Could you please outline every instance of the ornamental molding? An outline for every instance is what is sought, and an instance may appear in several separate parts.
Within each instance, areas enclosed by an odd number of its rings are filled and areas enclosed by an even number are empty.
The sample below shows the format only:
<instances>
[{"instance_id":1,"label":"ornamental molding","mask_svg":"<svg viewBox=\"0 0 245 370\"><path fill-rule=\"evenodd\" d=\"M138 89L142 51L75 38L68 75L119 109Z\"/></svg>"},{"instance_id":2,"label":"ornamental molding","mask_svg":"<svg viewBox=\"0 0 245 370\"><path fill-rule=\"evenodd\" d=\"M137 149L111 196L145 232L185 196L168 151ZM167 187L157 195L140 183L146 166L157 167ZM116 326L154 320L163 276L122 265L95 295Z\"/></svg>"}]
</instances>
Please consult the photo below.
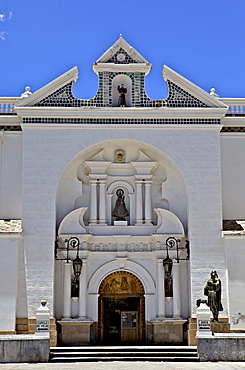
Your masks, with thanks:
<instances>
[{"instance_id":1,"label":"ornamental molding","mask_svg":"<svg viewBox=\"0 0 245 370\"><path fill-rule=\"evenodd\" d=\"M134 63L128 64L124 64L104 63L99 63L97 64L93 64L92 68L94 72L98 75L99 72L121 72L125 73L130 72L139 72L143 73L146 77L149 73L151 69L151 65L147 64L139 63L132 64Z\"/></svg>"},{"instance_id":2,"label":"ornamental molding","mask_svg":"<svg viewBox=\"0 0 245 370\"><path fill-rule=\"evenodd\" d=\"M184 107L178 108L163 107L157 108L153 108L115 107L102 107L98 108L90 107L77 107L79 108L71 107L24 107L16 106L15 109L16 113L22 118L46 118L44 117L53 118L73 118L108 119L131 119L173 119L177 118L186 119L219 119L223 118L227 111L227 108L188 108Z\"/></svg>"},{"instance_id":3,"label":"ornamental molding","mask_svg":"<svg viewBox=\"0 0 245 370\"><path fill-rule=\"evenodd\" d=\"M164 66L162 71L164 79L166 82L167 80L171 81L201 101L212 107L222 108L226 108L226 113L228 110L228 106L224 103L218 99L214 97L205 91L176 72L170 68L165 65Z\"/></svg>"}]
</instances>

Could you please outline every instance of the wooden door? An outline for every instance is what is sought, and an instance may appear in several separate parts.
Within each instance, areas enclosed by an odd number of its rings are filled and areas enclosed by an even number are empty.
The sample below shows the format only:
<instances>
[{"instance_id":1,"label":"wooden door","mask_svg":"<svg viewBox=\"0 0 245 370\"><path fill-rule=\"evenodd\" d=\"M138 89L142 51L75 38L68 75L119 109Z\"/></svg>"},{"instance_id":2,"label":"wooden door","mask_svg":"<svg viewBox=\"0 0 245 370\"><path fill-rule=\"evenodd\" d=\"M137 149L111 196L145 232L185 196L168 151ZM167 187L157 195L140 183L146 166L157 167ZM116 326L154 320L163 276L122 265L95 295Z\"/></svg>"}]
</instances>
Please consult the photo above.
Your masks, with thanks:
<instances>
[{"instance_id":1,"label":"wooden door","mask_svg":"<svg viewBox=\"0 0 245 370\"><path fill-rule=\"evenodd\" d=\"M139 311L122 311L121 314L121 342L133 343L138 342L139 336L138 312Z\"/></svg>"}]
</instances>

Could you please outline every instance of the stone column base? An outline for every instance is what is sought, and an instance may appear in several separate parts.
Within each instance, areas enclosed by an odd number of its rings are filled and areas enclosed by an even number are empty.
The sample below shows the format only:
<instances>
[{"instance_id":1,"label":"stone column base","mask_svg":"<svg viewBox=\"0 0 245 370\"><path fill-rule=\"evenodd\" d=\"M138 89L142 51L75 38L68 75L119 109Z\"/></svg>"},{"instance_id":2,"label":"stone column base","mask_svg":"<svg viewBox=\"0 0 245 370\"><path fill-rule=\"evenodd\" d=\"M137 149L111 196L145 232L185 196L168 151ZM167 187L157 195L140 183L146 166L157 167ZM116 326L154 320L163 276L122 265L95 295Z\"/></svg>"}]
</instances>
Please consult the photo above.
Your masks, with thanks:
<instances>
[{"instance_id":1,"label":"stone column base","mask_svg":"<svg viewBox=\"0 0 245 370\"><path fill-rule=\"evenodd\" d=\"M153 325L153 338L154 344L165 344L169 343L182 344L183 342L183 325L186 321L187 320L169 319L165 319L157 320L157 319L151 321Z\"/></svg>"},{"instance_id":2,"label":"stone column base","mask_svg":"<svg viewBox=\"0 0 245 370\"><path fill-rule=\"evenodd\" d=\"M94 321L88 321L90 320L84 321L78 321L72 320L68 321L62 320L57 322L61 325L61 343L66 344L87 345L90 344L90 332L91 326Z\"/></svg>"}]
</instances>

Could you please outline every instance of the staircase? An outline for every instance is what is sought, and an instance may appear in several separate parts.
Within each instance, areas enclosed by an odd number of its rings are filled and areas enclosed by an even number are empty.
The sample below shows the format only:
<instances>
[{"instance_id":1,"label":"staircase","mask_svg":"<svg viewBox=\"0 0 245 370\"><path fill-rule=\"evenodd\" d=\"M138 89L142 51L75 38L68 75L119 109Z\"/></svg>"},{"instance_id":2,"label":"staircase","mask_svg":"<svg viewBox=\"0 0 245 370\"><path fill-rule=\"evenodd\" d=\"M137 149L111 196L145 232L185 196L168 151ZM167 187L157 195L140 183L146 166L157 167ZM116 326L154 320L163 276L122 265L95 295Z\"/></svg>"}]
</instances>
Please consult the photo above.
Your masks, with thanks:
<instances>
[{"instance_id":1,"label":"staircase","mask_svg":"<svg viewBox=\"0 0 245 370\"><path fill-rule=\"evenodd\" d=\"M84 346L76 347L71 346L67 347L50 347L50 358L49 362L86 362L109 361L150 361L183 362L198 362L199 360L197 352L197 347L193 346Z\"/></svg>"}]
</instances>

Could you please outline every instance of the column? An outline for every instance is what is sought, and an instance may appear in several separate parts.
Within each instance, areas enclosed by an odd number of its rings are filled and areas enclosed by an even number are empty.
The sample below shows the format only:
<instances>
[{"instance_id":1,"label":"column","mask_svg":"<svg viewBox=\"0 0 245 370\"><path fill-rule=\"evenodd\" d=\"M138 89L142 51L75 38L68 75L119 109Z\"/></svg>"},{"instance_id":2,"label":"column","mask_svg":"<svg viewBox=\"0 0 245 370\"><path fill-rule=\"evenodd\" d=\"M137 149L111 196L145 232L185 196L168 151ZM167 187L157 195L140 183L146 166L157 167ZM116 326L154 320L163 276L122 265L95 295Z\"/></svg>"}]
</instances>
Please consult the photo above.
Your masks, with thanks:
<instances>
[{"instance_id":1,"label":"column","mask_svg":"<svg viewBox=\"0 0 245 370\"><path fill-rule=\"evenodd\" d=\"M180 291L179 272L179 263L176 262L178 261L173 261L172 275L173 283L173 317L176 318L180 318L181 316L181 310Z\"/></svg>"},{"instance_id":2,"label":"column","mask_svg":"<svg viewBox=\"0 0 245 370\"><path fill-rule=\"evenodd\" d=\"M106 225L107 224L106 215L106 180L100 180L99 185L99 192L100 196L99 203L99 223L102 224Z\"/></svg>"},{"instance_id":3,"label":"column","mask_svg":"<svg viewBox=\"0 0 245 370\"><path fill-rule=\"evenodd\" d=\"M87 317L87 311L86 313L87 305L87 261L88 260L84 259L81 261L83 262L82 269L80 277L79 286L79 314L78 312L79 319L83 319Z\"/></svg>"},{"instance_id":4,"label":"column","mask_svg":"<svg viewBox=\"0 0 245 370\"><path fill-rule=\"evenodd\" d=\"M63 304L63 319L70 319L71 315L71 263L69 262L65 262L64 265L64 285Z\"/></svg>"},{"instance_id":5,"label":"column","mask_svg":"<svg viewBox=\"0 0 245 370\"><path fill-rule=\"evenodd\" d=\"M152 181L146 181L144 182L145 186L145 224L148 225L152 225L152 216L151 211L152 213L151 195L151 185Z\"/></svg>"},{"instance_id":6,"label":"column","mask_svg":"<svg viewBox=\"0 0 245 370\"><path fill-rule=\"evenodd\" d=\"M97 180L90 180L90 219L89 223L92 224L97 224Z\"/></svg>"},{"instance_id":7,"label":"column","mask_svg":"<svg viewBox=\"0 0 245 370\"><path fill-rule=\"evenodd\" d=\"M165 317L165 297L164 282L164 278L163 263L162 259L158 259L157 262L157 316L160 317Z\"/></svg>"},{"instance_id":8,"label":"column","mask_svg":"<svg viewBox=\"0 0 245 370\"><path fill-rule=\"evenodd\" d=\"M142 181L137 181L135 182L136 186L136 219L135 224L137 225L141 225L143 223L142 216L143 212L142 205Z\"/></svg>"}]
</instances>

